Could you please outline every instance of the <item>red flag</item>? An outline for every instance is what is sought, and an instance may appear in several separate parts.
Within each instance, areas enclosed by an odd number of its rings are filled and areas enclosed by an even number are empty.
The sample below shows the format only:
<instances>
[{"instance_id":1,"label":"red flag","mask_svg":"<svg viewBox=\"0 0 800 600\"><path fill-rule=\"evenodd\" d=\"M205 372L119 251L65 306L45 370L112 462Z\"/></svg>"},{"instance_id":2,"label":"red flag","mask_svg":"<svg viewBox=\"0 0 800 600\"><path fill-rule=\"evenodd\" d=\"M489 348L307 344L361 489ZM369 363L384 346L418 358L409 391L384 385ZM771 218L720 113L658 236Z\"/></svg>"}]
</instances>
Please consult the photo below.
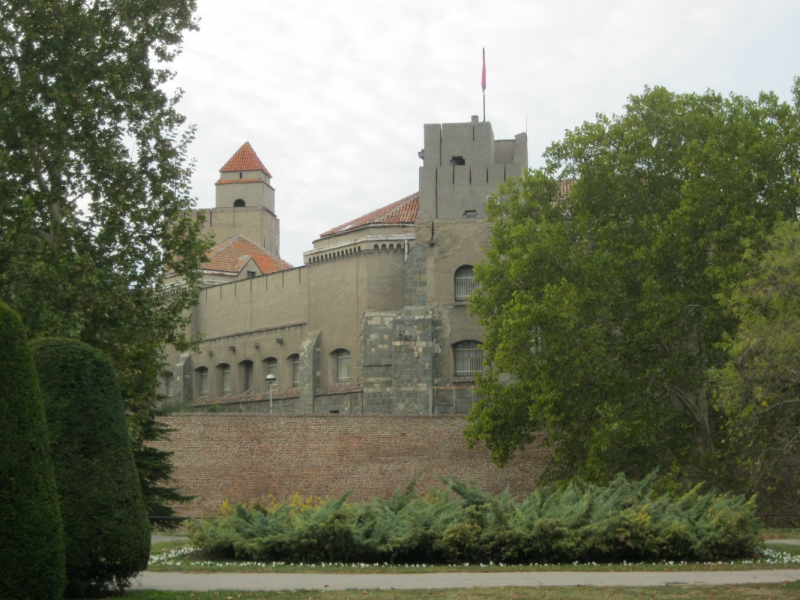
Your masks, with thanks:
<instances>
[{"instance_id":1,"label":"red flag","mask_svg":"<svg viewBox=\"0 0 800 600\"><path fill-rule=\"evenodd\" d=\"M485 93L486 85L486 72L485 51L485 47L483 50L483 59L482 78L481 83L482 89Z\"/></svg>"}]
</instances>

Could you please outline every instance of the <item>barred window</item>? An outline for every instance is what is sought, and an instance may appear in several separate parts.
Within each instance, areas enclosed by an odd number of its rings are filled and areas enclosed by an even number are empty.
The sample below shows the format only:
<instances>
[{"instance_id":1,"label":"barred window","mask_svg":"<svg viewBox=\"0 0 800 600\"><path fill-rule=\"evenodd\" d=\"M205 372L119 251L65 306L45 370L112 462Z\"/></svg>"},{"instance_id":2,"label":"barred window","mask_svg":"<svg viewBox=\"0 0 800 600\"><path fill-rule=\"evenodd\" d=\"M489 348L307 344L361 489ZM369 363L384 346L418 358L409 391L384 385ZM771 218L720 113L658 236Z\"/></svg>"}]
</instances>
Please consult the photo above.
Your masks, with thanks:
<instances>
[{"instance_id":1,"label":"barred window","mask_svg":"<svg viewBox=\"0 0 800 600\"><path fill-rule=\"evenodd\" d=\"M473 267L469 265L460 267L456 272L454 280L455 286L455 301L466 301L475 288Z\"/></svg>"},{"instance_id":2,"label":"barred window","mask_svg":"<svg viewBox=\"0 0 800 600\"><path fill-rule=\"evenodd\" d=\"M292 364L292 382L293 387L299 387L300 381L300 361L299 354L295 354L289 357Z\"/></svg>"},{"instance_id":3,"label":"barred window","mask_svg":"<svg viewBox=\"0 0 800 600\"><path fill-rule=\"evenodd\" d=\"M223 395L230 394L231 392L231 372L230 365L226 364L222 364L218 367L220 375L220 390Z\"/></svg>"},{"instance_id":4,"label":"barred window","mask_svg":"<svg viewBox=\"0 0 800 600\"><path fill-rule=\"evenodd\" d=\"M456 369L456 377L471 377L482 372L482 351L478 342L472 341L465 341L459 343L454 346L455 361Z\"/></svg>"},{"instance_id":5,"label":"barred window","mask_svg":"<svg viewBox=\"0 0 800 600\"><path fill-rule=\"evenodd\" d=\"M337 377L337 383L345 383L351 381L351 355L349 351L345 350L339 350L335 352L336 361Z\"/></svg>"},{"instance_id":6,"label":"barred window","mask_svg":"<svg viewBox=\"0 0 800 600\"><path fill-rule=\"evenodd\" d=\"M198 387L200 396L208 396L209 386L208 387L209 379L209 373L207 368L202 367L197 369Z\"/></svg>"},{"instance_id":7,"label":"barred window","mask_svg":"<svg viewBox=\"0 0 800 600\"><path fill-rule=\"evenodd\" d=\"M266 359L263 361L264 367L264 375L271 375L277 378L278 372L278 363L277 359L271 357Z\"/></svg>"}]
</instances>

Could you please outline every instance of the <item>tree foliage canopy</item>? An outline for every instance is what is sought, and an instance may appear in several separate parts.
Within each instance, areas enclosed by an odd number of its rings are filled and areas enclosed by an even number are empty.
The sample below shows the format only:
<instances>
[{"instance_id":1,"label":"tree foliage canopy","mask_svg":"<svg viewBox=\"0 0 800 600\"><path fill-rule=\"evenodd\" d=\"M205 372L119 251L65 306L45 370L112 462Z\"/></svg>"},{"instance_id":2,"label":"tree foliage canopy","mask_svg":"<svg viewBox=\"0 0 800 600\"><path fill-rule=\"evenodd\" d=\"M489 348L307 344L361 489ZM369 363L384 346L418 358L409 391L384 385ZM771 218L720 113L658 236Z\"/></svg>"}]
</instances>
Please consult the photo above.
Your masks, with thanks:
<instances>
[{"instance_id":1,"label":"tree foliage canopy","mask_svg":"<svg viewBox=\"0 0 800 600\"><path fill-rule=\"evenodd\" d=\"M748 488L764 490L771 495L785 498L796 488L797 475L787 457L797 455L800 448L800 315L800 222L792 220L780 224L769 238L768 250L758 256L750 255L746 259L751 265L749 276L736 286L723 300L726 306L739 321L740 325L735 335L723 341L722 346L730 355L724 367L712 371L712 382L716 384L713 405L719 412L726 442L725 452L739 468L737 472L744 477Z\"/></svg>"},{"instance_id":2,"label":"tree foliage canopy","mask_svg":"<svg viewBox=\"0 0 800 600\"><path fill-rule=\"evenodd\" d=\"M187 309L194 303L206 244L201 235L201 224L190 218L189 176L192 168L185 155L193 133L175 107L181 91L169 96L164 90L172 75L164 66L175 56L184 33L196 27L193 17L195 0L132 1L128 0L0 0L0 296L19 312L31 338L54 335L77 338L107 353L118 371L135 441L141 442L152 416L163 345L186 346ZM164 294L166 272L176 272L188 285Z\"/></svg>"},{"instance_id":3,"label":"tree foliage canopy","mask_svg":"<svg viewBox=\"0 0 800 600\"><path fill-rule=\"evenodd\" d=\"M748 273L744 255L764 250L766 237L780 218L795 218L800 204L798 169L800 162L800 87L794 86L794 104L781 103L774 94L762 94L757 100L714 94L676 94L659 87L630 98L623 113L585 123L546 150L547 167L505 184L487 206L493 224L492 246L486 262L475 269L481 287L470 301L487 333L483 349L489 368L479 382L482 398L469 417L468 440L486 440L496 461L502 463L542 431L556 452L552 476L580 475L594 481L607 481L621 471L638 478L660 464L678 478L698 479L703 466L714 462L720 442L719 414L712 405L708 370L724 366L728 351L719 343L736 332L739 318L724 307L721 298Z\"/></svg>"}]
</instances>

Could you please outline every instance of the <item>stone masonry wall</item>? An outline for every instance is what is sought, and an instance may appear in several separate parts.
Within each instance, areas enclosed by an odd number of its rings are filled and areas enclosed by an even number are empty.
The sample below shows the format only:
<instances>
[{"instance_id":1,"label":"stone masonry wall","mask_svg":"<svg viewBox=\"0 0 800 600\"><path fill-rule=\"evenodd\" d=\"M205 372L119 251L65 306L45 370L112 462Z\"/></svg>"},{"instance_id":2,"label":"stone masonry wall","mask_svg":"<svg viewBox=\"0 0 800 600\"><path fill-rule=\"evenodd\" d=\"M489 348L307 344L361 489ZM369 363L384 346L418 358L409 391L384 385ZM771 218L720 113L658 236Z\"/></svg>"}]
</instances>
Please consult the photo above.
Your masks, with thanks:
<instances>
[{"instance_id":1,"label":"stone masonry wall","mask_svg":"<svg viewBox=\"0 0 800 600\"><path fill-rule=\"evenodd\" d=\"M374 496L388 498L397 489L405 486L417 475L426 470L417 489L424 490L431 486L442 487L440 476L452 475L466 481L474 481L479 489L497 493L507 488L516 496L524 495L535 489L537 478L549 461L549 450L533 447L527 449L502 469L493 466L487 449L482 445L468 451L462 433L466 421L459 417L424 417L315 415L207 414L189 413L164 417L163 422L174 429L168 441L159 443L160 448L173 452L174 484L184 493L198 496L192 503L177 507L178 514L185 516L209 516L224 499L245 502L272 494L281 500L296 492L306 496L336 497L353 488L352 501L367 500Z\"/></svg>"},{"instance_id":2,"label":"stone masonry wall","mask_svg":"<svg viewBox=\"0 0 800 600\"><path fill-rule=\"evenodd\" d=\"M364 413L423 415L432 413L432 365L437 346L434 339L435 311L432 307L418 307L406 306L403 310L396 312L366 312L362 324L361 349L363 381L363 399Z\"/></svg>"},{"instance_id":3,"label":"stone masonry wall","mask_svg":"<svg viewBox=\"0 0 800 600\"><path fill-rule=\"evenodd\" d=\"M428 246L424 240L417 239L413 247L412 247L405 265L404 278L404 302L405 306L426 306L428 303L428 297L429 291L427 288L428 268L427 264L428 260Z\"/></svg>"},{"instance_id":4,"label":"stone masonry wall","mask_svg":"<svg viewBox=\"0 0 800 600\"><path fill-rule=\"evenodd\" d=\"M302 413L314 413L314 393L319 388L320 370L320 330L309 331L301 345L299 355L299 400L296 406L296 411Z\"/></svg>"}]
</instances>

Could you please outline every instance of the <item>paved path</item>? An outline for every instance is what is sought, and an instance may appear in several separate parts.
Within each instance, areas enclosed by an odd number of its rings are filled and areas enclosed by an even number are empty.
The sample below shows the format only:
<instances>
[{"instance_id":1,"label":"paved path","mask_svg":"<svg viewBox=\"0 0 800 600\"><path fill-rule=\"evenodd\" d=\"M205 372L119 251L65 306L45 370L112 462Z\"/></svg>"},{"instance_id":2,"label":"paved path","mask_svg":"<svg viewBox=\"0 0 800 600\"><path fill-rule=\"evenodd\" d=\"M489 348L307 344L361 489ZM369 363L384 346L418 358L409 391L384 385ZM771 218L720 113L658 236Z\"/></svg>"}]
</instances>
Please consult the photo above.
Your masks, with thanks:
<instances>
[{"instance_id":1,"label":"paved path","mask_svg":"<svg viewBox=\"0 0 800 600\"><path fill-rule=\"evenodd\" d=\"M767 540L764 542L768 545L774 544L783 545L795 545L800 546L800 540L785 539Z\"/></svg>"},{"instance_id":2,"label":"paved path","mask_svg":"<svg viewBox=\"0 0 800 600\"><path fill-rule=\"evenodd\" d=\"M151 532L151 543L165 542L170 541L188 541L188 534L169 534L158 532Z\"/></svg>"},{"instance_id":3,"label":"paved path","mask_svg":"<svg viewBox=\"0 0 800 600\"><path fill-rule=\"evenodd\" d=\"M324 590L368 589L434 589L479 587L600 586L647 587L677 584L702 585L718 585L760 583L777 583L800 580L800 569L754 571L664 572L632 572L628 573L590 572L450 573L412 574L264 574L220 573L206 574L145 572L133 583L132 588L174 591L211 591L215 590L266 591L309 589Z\"/></svg>"}]
</instances>

